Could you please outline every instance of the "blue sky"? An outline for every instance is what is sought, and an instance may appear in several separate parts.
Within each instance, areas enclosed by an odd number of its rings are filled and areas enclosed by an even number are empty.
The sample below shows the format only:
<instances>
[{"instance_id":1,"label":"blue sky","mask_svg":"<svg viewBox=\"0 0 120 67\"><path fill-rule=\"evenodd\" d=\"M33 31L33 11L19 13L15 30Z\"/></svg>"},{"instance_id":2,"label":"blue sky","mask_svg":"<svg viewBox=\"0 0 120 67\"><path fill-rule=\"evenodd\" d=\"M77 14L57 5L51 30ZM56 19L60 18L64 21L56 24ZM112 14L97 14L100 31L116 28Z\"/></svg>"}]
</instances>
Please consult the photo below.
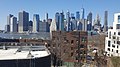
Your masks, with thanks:
<instances>
[{"instance_id":1,"label":"blue sky","mask_svg":"<svg viewBox=\"0 0 120 67\"><path fill-rule=\"evenodd\" d=\"M93 20L96 16L96 14L99 14L101 18L101 23L103 23L104 19L104 11L107 10L109 15L107 16L109 16L108 19L108 24L111 25L113 24L113 14L117 12L120 12L120 0L0 0L0 29L4 29L5 24L7 24L7 16L8 14L12 14L17 17L18 17L18 12L22 10L24 10L30 13L30 20L32 20L33 14L37 14L35 13L39 14L41 19L44 19L46 11L47 13L48 11L49 17L50 18L54 18L54 14L57 12L61 12L61 10L63 10L65 14L67 11L68 9L71 13L75 13L76 11L80 11L80 10L82 7L82 5L85 9L85 18L90 11L93 13Z\"/></svg>"}]
</instances>

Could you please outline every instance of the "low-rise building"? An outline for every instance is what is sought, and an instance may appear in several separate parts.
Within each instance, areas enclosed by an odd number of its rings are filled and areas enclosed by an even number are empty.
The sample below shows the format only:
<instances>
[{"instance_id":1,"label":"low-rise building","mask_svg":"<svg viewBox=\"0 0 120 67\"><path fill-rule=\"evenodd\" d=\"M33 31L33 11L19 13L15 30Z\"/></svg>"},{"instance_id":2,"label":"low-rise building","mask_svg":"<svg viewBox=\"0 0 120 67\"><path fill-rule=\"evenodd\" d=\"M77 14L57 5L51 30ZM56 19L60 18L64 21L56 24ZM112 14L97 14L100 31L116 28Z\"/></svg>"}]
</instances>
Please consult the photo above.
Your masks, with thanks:
<instances>
[{"instance_id":1,"label":"low-rise building","mask_svg":"<svg viewBox=\"0 0 120 67\"><path fill-rule=\"evenodd\" d=\"M105 51L106 51L108 56L120 56L120 13L116 13L115 15L114 13L114 20L113 25L113 29L111 28L112 29L108 29L108 35L105 40Z\"/></svg>"},{"instance_id":2,"label":"low-rise building","mask_svg":"<svg viewBox=\"0 0 120 67\"><path fill-rule=\"evenodd\" d=\"M61 31L53 31L52 34L52 38L51 49L51 53L56 56L56 60L53 61L56 61L56 64L65 65L63 64L68 65L70 65L72 67L76 67L76 66L81 64L86 61L87 49L87 41L88 43L87 38L87 34L88 36L87 32L83 31L75 31L67 32L63 31L65 32Z\"/></svg>"}]
</instances>

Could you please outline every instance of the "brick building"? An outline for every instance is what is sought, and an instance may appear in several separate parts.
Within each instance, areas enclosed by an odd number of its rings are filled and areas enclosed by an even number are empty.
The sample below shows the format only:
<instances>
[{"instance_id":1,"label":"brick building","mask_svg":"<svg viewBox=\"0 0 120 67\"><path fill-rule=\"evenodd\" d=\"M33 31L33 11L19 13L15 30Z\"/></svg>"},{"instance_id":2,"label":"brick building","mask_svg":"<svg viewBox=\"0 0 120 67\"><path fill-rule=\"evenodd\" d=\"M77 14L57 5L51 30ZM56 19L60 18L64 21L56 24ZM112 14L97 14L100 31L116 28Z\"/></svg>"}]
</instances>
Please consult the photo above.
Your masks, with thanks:
<instances>
[{"instance_id":1,"label":"brick building","mask_svg":"<svg viewBox=\"0 0 120 67\"><path fill-rule=\"evenodd\" d=\"M67 65L69 67L69 66L74 67L76 67L86 61L87 49L87 41L88 43L87 38L87 32L81 31L64 32L60 31L53 31L52 33L52 37L51 50L52 55L53 53L52 59L55 61L53 62L56 66L57 64L60 65L58 64L63 65ZM54 55L55 57L53 57ZM56 57L56 59L54 58ZM57 63L54 63L55 62Z\"/></svg>"}]
</instances>

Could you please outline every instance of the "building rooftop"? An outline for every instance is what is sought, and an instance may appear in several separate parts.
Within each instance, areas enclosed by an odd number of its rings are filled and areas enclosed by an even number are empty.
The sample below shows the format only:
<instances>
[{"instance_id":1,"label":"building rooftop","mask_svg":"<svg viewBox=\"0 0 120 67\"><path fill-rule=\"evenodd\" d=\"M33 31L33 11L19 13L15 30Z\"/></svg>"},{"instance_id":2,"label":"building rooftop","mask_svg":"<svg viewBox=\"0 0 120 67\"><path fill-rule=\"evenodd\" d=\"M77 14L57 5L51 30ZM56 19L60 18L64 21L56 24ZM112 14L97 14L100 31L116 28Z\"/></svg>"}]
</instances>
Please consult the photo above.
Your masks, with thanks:
<instances>
[{"instance_id":1,"label":"building rooftop","mask_svg":"<svg viewBox=\"0 0 120 67\"><path fill-rule=\"evenodd\" d=\"M45 46L2 46L4 47L0 49L0 60L6 60L19 59L31 59L43 57L50 55L50 53Z\"/></svg>"}]
</instances>

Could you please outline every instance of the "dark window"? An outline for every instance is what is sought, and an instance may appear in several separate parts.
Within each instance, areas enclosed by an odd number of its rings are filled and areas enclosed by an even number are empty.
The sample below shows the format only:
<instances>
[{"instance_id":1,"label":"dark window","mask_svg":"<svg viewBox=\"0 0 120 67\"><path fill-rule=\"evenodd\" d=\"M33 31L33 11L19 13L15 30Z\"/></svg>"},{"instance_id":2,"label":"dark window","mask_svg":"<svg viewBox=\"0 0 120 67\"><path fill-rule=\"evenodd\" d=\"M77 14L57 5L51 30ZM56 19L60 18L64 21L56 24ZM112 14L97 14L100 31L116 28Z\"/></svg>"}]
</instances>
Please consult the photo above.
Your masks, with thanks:
<instances>
[{"instance_id":1,"label":"dark window","mask_svg":"<svg viewBox=\"0 0 120 67\"><path fill-rule=\"evenodd\" d=\"M111 39L111 32L109 32L109 39Z\"/></svg>"},{"instance_id":2,"label":"dark window","mask_svg":"<svg viewBox=\"0 0 120 67\"><path fill-rule=\"evenodd\" d=\"M118 32L118 35L120 35L120 32Z\"/></svg>"},{"instance_id":3,"label":"dark window","mask_svg":"<svg viewBox=\"0 0 120 67\"><path fill-rule=\"evenodd\" d=\"M114 37L113 35L113 39L116 39L115 35Z\"/></svg>"},{"instance_id":4,"label":"dark window","mask_svg":"<svg viewBox=\"0 0 120 67\"><path fill-rule=\"evenodd\" d=\"M80 48L84 48L84 44L82 44L81 43Z\"/></svg>"},{"instance_id":5,"label":"dark window","mask_svg":"<svg viewBox=\"0 0 120 67\"><path fill-rule=\"evenodd\" d=\"M116 32L114 32L114 35L116 35Z\"/></svg>"},{"instance_id":6,"label":"dark window","mask_svg":"<svg viewBox=\"0 0 120 67\"><path fill-rule=\"evenodd\" d=\"M120 23L120 16L118 16L118 23Z\"/></svg>"},{"instance_id":7,"label":"dark window","mask_svg":"<svg viewBox=\"0 0 120 67\"><path fill-rule=\"evenodd\" d=\"M111 43L109 40L108 43L109 48Z\"/></svg>"},{"instance_id":8,"label":"dark window","mask_svg":"<svg viewBox=\"0 0 120 67\"><path fill-rule=\"evenodd\" d=\"M117 48L120 48L118 46L117 44Z\"/></svg>"},{"instance_id":9,"label":"dark window","mask_svg":"<svg viewBox=\"0 0 120 67\"><path fill-rule=\"evenodd\" d=\"M118 53L118 50L116 50L116 53Z\"/></svg>"},{"instance_id":10,"label":"dark window","mask_svg":"<svg viewBox=\"0 0 120 67\"><path fill-rule=\"evenodd\" d=\"M115 45L115 40L114 43Z\"/></svg>"},{"instance_id":11,"label":"dark window","mask_svg":"<svg viewBox=\"0 0 120 67\"><path fill-rule=\"evenodd\" d=\"M111 46L115 48L115 45L113 45Z\"/></svg>"},{"instance_id":12,"label":"dark window","mask_svg":"<svg viewBox=\"0 0 120 67\"><path fill-rule=\"evenodd\" d=\"M108 51L110 51L110 48L108 48Z\"/></svg>"},{"instance_id":13,"label":"dark window","mask_svg":"<svg viewBox=\"0 0 120 67\"><path fill-rule=\"evenodd\" d=\"M113 53L113 48L112 51Z\"/></svg>"},{"instance_id":14,"label":"dark window","mask_svg":"<svg viewBox=\"0 0 120 67\"><path fill-rule=\"evenodd\" d=\"M73 52L72 51L71 56L73 56Z\"/></svg>"},{"instance_id":15,"label":"dark window","mask_svg":"<svg viewBox=\"0 0 120 67\"><path fill-rule=\"evenodd\" d=\"M120 24L117 24L116 27L116 29L120 29Z\"/></svg>"},{"instance_id":16,"label":"dark window","mask_svg":"<svg viewBox=\"0 0 120 67\"><path fill-rule=\"evenodd\" d=\"M71 40L71 43L74 43L74 40Z\"/></svg>"},{"instance_id":17,"label":"dark window","mask_svg":"<svg viewBox=\"0 0 120 67\"><path fill-rule=\"evenodd\" d=\"M71 47L71 50L73 50L73 47Z\"/></svg>"},{"instance_id":18,"label":"dark window","mask_svg":"<svg viewBox=\"0 0 120 67\"><path fill-rule=\"evenodd\" d=\"M120 41L116 41L118 42L116 43L120 45Z\"/></svg>"}]
</instances>

